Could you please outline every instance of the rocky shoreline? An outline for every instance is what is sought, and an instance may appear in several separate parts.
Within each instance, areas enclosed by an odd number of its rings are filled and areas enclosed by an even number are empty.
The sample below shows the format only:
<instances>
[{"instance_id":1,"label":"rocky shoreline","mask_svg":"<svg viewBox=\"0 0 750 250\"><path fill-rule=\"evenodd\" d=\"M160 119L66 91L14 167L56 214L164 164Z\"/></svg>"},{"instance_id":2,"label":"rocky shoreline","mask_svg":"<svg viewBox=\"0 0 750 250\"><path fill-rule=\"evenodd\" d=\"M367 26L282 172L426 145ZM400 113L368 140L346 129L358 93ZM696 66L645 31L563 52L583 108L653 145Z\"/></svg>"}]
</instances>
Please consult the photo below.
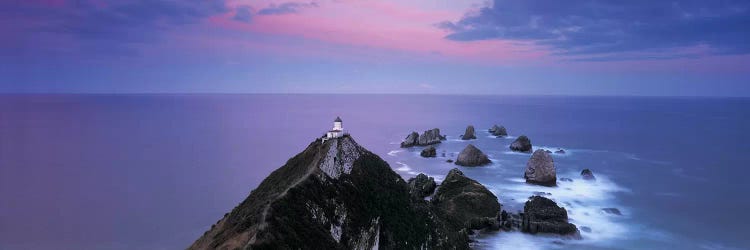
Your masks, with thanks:
<instances>
[{"instance_id":1,"label":"rocky shoreline","mask_svg":"<svg viewBox=\"0 0 750 250\"><path fill-rule=\"evenodd\" d=\"M580 239L579 228L568 221L567 211L541 192L537 192L526 200L522 211L516 212L505 211L497 196L481 183L468 177L458 168L451 169L439 185L433 177L420 173L405 181L382 158L359 146L349 134L339 138L317 138L307 148L271 174L241 203L216 223L188 248L195 249L273 248L280 249L314 248L319 249L410 249L415 247L433 249L469 249L477 231L516 231L532 234L553 234ZM523 175L528 185L555 186L557 182L555 163L550 151L538 149L529 158ZM420 134L412 131L399 146L403 148L424 146L419 155L428 159L437 157L437 145L447 138L435 127ZM488 156L473 144L469 144L456 156L455 165L466 167L481 167L492 163ZM510 150L531 153L532 145L528 137L521 135L510 146ZM507 136L506 128L495 125L487 131L498 138ZM462 140L476 140L474 127L469 125L462 136ZM585 168L581 173L581 179L596 181L591 170ZM621 212L615 208L605 208L602 212L617 215ZM573 181L567 177L560 181ZM445 150L440 158L446 158Z\"/></svg>"}]
</instances>

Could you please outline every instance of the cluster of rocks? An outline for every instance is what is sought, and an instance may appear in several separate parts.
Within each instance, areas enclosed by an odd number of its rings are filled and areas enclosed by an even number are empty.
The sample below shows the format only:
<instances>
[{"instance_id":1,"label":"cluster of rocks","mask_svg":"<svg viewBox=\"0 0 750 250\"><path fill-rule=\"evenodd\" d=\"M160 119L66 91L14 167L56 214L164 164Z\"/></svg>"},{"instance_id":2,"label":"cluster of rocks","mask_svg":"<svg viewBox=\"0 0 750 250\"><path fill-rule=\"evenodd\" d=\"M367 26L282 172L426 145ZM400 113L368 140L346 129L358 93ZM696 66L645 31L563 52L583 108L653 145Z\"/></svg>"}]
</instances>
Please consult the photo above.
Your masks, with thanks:
<instances>
[{"instance_id":1,"label":"cluster of rocks","mask_svg":"<svg viewBox=\"0 0 750 250\"><path fill-rule=\"evenodd\" d=\"M503 126L494 125L487 131L491 134L498 137L503 137L508 135L505 127Z\"/></svg>"},{"instance_id":2,"label":"cluster of rocks","mask_svg":"<svg viewBox=\"0 0 750 250\"><path fill-rule=\"evenodd\" d=\"M412 132L405 138L403 142L401 142L401 147L404 148L416 146L426 146L436 144L441 142L441 141L446 139L445 136L441 135L439 128L436 128L425 131L420 135L416 132Z\"/></svg>"},{"instance_id":3,"label":"cluster of rocks","mask_svg":"<svg viewBox=\"0 0 750 250\"><path fill-rule=\"evenodd\" d=\"M560 148L558 148L555 152L554 150L554 154L564 154L566 153L565 150L564 150ZM552 152L553 154L553 151L547 150L545 149L546 152L551 154Z\"/></svg>"}]
</instances>

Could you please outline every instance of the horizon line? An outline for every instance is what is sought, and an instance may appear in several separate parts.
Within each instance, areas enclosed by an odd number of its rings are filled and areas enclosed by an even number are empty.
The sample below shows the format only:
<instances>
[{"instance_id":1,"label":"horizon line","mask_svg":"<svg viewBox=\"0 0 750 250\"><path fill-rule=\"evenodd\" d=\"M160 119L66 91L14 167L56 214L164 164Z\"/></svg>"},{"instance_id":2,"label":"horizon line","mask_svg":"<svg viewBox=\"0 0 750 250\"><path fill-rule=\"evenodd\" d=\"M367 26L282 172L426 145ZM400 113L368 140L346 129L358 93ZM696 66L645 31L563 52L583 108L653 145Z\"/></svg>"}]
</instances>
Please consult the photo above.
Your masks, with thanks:
<instances>
[{"instance_id":1,"label":"horizon line","mask_svg":"<svg viewBox=\"0 0 750 250\"><path fill-rule=\"evenodd\" d=\"M350 93L290 92L118 92L26 92L0 92L0 96L17 95L413 95L436 96L520 96L547 97L628 97L675 98L750 98L750 96L709 95L639 95L635 94L625 95L603 94L482 94L460 93L361 93L363 92Z\"/></svg>"}]
</instances>

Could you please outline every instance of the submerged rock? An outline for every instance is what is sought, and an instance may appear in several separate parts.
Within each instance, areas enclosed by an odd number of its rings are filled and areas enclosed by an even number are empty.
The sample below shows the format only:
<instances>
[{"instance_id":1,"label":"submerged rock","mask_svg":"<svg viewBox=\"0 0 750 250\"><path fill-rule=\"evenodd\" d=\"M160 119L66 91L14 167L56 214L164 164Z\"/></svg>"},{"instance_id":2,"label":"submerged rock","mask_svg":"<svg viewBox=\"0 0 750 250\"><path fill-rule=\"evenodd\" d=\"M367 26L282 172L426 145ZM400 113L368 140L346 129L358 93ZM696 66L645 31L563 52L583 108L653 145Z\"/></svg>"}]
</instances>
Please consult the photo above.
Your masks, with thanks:
<instances>
[{"instance_id":1,"label":"submerged rock","mask_svg":"<svg viewBox=\"0 0 750 250\"><path fill-rule=\"evenodd\" d=\"M432 200L433 203L439 211L446 219L451 227L455 230L459 230L465 228L473 229L492 228L500 228L497 220L501 207L496 196L480 183L472 179L467 177L457 168L450 170L444 181L438 188Z\"/></svg>"},{"instance_id":2,"label":"submerged rock","mask_svg":"<svg viewBox=\"0 0 750 250\"><path fill-rule=\"evenodd\" d=\"M425 146L439 143L443 140L445 140L445 137L440 134L440 130L437 128L436 128L429 130L425 131L422 135L419 135L417 142L419 146Z\"/></svg>"},{"instance_id":3,"label":"submerged rock","mask_svg":"<svg viewBox=\"0 0 750 250\"><path fill-rule=\"evenodd\" d=\"M532 148L532 145L530 140L527 136L523 135L521 135L510 145L510 149L513 151L524 152L531 152Z\"/></svg>"},{"instance_id":4,"label":"submerged rock","mask_svg":"<svg viewBox=\"0 0 750 250\"><path fill-rule=\"evenodd\" d=\"M566 153L565 150L561 149L559 149L555 151L555 154L564 154Z\"/></svg>"},{"instance_id":5,"label":"submerged rock","mask_svg":"<svg viewBox=\"0 0 750 250\"><path fill-rule=\"evenodd\" d=\"M553 158L544 150L538 149L532 155L527 163L526 169L524 175L527 183L536 184L546 186L556 186L556 171Z\"/></svg>"},{"instance_id":6,"label":"submerged rock","mask_svg":"<svg viewBox=\"0 0 750 250\"><path fill-rule=\"evenodd\" d=\"M539 233L548 233L566 235L577 234L578 231L575 225L568 222L567 212L564 208L560 207L553 201L547 198L540 196L533 196L525 203L524 208L523 219L521 228L523 232L534 234Z\"/></svg>"},{"instance_id":7,"label":"submerged rock","mask_svg":"<svg viewBox=\"0 0 750 250\"><path fill-rule=\"evenodd\" d=\"M602 211L608 214L617 215L622 215L622 214L619 209L615 208L602 208Z\"/></svg>"},{"instance_id":8,"label":"submerged rock","mask_svg":"<svg viewBox=\"0 0 750 250\"><path fill-rule=\"evenodd\" d=\"M465 131L463 135L462 135L461 139L464 140L476 139L474 126L470 125L465 129Z\"/></svg>"},{"instance_id":9,"label":"submerged rock","mask_svg":"<svg viewBox=\"0 0 750 250\"><path fill-rule=\"evenodd\" d=\"M457 158L456 163L457 165L466 166L479 166L491 163L487 155L473 145L469 144L461 151Z\"/></svg>"},{"instance_id":10,"label":"submerged rock","mask_svg":"<svg viewBox=\"0 0 750 250\"><path fill-rule=\"evenodd\" d=\"M451 163L455 162L451 159L447 159L446 162Z\"/></svg>"},{"instance_id":11,"label":"submerged rock","mask_svg":"<svg viewBox=\"0 0 750 250\"><path fill-rule=\"evenodd\" d=\"M593 173L590 169L583 169L581 173L581 177L585 180L594 180L596 179Z\"/></svg>"},{"instance_id":12,"label":"submerged rock","mask_svg":"<svg viewBox=\"0 0 750 250\"><path fill-rule=\"evenodd\" d=\"M564 178L560 178L560 181L569 182L573 182L573 181L572 179L563 177Z\"/></svg>"},{"instance_id":13,"label":"submerged rock","mask_svg":"<svg viewBox=\"0 0 750 250\"><path fill-rule=\"evenodd\" d=\"M433 177L429 177L421 172L415 177L409 179L408 181L409 191L412 197L419 198L423 198L429 196L433 194L437 186L435 181Z\"/></svg>"},{"instance_id":14,"label":"submerged rock","mask_svg":"<svg viewBox=\"0 0 750 250\"><path fill-rule=\"evenodd\" d=\"M415 146L417 145L419 134L416 132L412 132L405 138L403 142L401 142L401 147L404 148Z\"/></svg>"},{"instance_id":15,"label":"submerged rock","mask_svg":"<svg viewBox=\"0 0 750 250\"><path fill-rule=\"evenodd\" d=\"M431 146L429 146L421 151L420 155L423 157L436 157L437 154L436 149L435 147Z\"/></svg>"},{"instance_id":16,"label":"submerged rock","mask_svg":"<svg viewBox=\"0 0 750 250\"><path fill-rule=\"evenodd\" d=\"M499 137L507 136L508 135L505 127L503 126L493 125L493 127L488 130L492 135Z\"/></svg>"},{"instance_id":17,"label":"submerged rock","mask_svg":"<svg viewBox=\"0 0 750 250\"><path fill-rule=\"evenodd\" d=\"M285 165L271 173L248 197L192 244L188 249L370 249L378 247L385 249L409 249L419 246L435 249L468 249L467 237L449 227L448 221L436 213L432 203L411 197L409 185L378 156L358 145L348 134L343 137L314 141L302 152L288 160ZM429 189L429 183L420 186L420 190Z\"/></svg>"}]
</instances>

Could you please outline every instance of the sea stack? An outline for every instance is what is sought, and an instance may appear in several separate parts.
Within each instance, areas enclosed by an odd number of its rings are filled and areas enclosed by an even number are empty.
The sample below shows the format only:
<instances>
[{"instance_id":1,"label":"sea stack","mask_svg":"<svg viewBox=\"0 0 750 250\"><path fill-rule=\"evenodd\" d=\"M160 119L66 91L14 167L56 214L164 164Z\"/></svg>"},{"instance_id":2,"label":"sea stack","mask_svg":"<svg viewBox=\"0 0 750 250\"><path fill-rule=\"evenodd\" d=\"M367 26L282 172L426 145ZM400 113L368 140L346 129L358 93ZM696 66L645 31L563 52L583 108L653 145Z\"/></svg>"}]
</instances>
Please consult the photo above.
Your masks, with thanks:
<instances>
[{"instance_id":1,"label":"sea stack","mask_svg":"<svg viewBox=\"0 0 750 250\"><path fill-rule=\"evenodd\" d=\"M445 137L440 134L440 130L437 128L433 128L433 129L425 131L423 134L418 137L418 145L423 146L425 146L434 144L441 143L442 140L445 140Z\"/></svg>"},{"instance_id":2,"label":"sea stack","mask_svg":"<svg viewBox=\"0 0 750 250\"><path fill-rule=\"evenodd\" d=\"M357 144L349 134L343 133L339 136L326 135L313 141L305 150L288 160L285 165L271 173L247 198L223 217L191 245L189 249L411 249L417 246L435 249L469 249L465 234L449 229L447 223L427 201L412 198L408 184L381 158Z\"/></svg>"},{"instance_id":3,"label":"sea stack","mask_svg":"<svg viewBox=\"0 0 750 250\"><path fill-rule=\"evenodd\" d=\"M546 186L556 186L556 170L554 164L554 160L547 151L541 149L537 149L532 155L527 163L526 169L524 175L527 183L536 184Z\"/></svg>"},{"instance_id":4,"label":"sea stack","mask_svg":"<svg viewBox=\"0 0 750 250\"><path fill-rule=\"evenodd\" d=\"M521 135L510 145L510 149L513 151L524 152L530 153L532 149L532 145L530 140L527 136L523 135Z\"/></svg>"},{"instance_id":5,"label":"sea stack","mask_svg":"<svg viewBox=\"0 0 750 250\"><path fill-rule=\"evenodd\" d=\"M470 125L465 129L465 131L461 138L463 140L467 140L476 139L474 126Z\"/></svg>"},{"instance_id":6,"label":"sea stack","mask_svg":"<svg viewBox=\"0 0 750 250\"><path fill-rule=\"evenodd\" d=\"M440 134L440 130L438 128L434 128L426 131L425 130L421 136L416 132L411 132L401 143L401 148L406 148L416 146L426 146L441 143L441 141L447 139Z\"/></svg>"},{"instance_id":7,"label":"sea stack","mask_svg":"<svg viewBox=\"0 0 750 250\"><path fill-rule=\"evenodd\" d=\"M411 132L401 143L401 148L406 148L414 146L418 144L418 140L419 134L416 132Z\"/></svg>"},{"instance_id":8,"label":"sea stack","mask_svg":"<svg viewBox=\"0 0 750 250\"><path fill-rule=\"evenodd\" d=\"M487 155L473 145L469 144L460 152L455 163L456 164L462 166L469 166L467 167L479 166L491 163Z\"/></svg>"}]
</instances>

